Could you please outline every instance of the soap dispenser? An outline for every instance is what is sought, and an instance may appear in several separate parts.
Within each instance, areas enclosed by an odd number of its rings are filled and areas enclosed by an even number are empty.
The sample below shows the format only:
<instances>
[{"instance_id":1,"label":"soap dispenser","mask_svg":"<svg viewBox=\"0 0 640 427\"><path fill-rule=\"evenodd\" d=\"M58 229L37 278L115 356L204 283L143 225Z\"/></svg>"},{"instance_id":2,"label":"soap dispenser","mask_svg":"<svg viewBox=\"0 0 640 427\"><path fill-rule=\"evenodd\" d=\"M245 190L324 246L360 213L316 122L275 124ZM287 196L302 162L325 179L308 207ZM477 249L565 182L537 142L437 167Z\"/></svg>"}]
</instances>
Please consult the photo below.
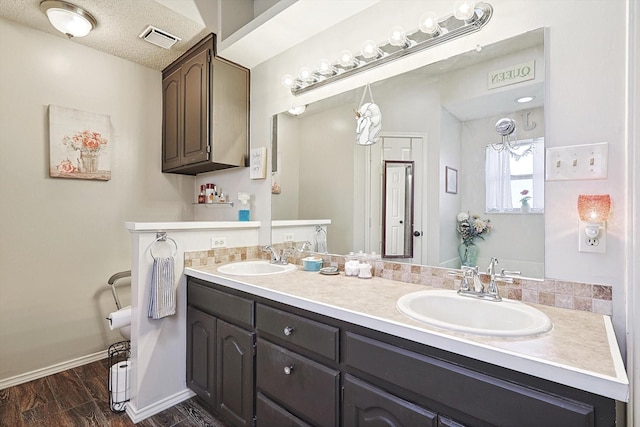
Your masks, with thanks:
<instances>
[{"instance_id":1,"label":"soap dispenser","mask_svg":"<svg viewBox=\"0 0 640 427\"><path fill-rule=\"evenodd\" d=\"M238 213L238 221L250 221L250 206L249 202L250 198L250 193L238 193L238 199L240 203Z\"/></svg>"}]
</instances>

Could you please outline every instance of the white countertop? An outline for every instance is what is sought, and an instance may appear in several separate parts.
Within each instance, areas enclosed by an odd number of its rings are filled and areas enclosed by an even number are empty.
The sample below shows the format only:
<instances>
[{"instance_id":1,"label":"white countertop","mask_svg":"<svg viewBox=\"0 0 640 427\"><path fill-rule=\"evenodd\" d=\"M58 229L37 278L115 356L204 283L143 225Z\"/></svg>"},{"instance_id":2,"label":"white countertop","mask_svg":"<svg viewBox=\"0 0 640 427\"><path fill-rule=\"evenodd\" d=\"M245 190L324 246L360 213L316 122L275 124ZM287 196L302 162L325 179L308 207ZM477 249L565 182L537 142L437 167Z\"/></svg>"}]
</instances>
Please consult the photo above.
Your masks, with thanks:
<instances>
[{"instance_id":1,"label":"white countertop","mask_svg":"<svg viewBox=\"0 0 640 427\"><path fill-rule=\"evenodd\" d=\"M126 229L132 232L155 231L188 230L205 230L228 229L236 229L259 228L262 223L259 221L182 221L178 222L125 222Z\"/></svg>"},{"instance_id":2,"label":"white countertop","mask_svg":"<svg viewBox=\"0 0 640 427\"><path fill-rule=\"evenodd\" d=\"M539 305L533 305L549 316L554 324L553 330L543 335L526 338L498 338L459 333L431 327L407 317L396 308L396 299L407 293L431 288L420 285L398 282L377 277L367 280L343 276L324 276L317 273L303 271L300 266L293 272L268 276L229 276L216 272L218 265L185 268L186 275L208 281L293 306L441 349L624 402L629 400L629 385L609 316Z\"/></svg>"}]
</instances>

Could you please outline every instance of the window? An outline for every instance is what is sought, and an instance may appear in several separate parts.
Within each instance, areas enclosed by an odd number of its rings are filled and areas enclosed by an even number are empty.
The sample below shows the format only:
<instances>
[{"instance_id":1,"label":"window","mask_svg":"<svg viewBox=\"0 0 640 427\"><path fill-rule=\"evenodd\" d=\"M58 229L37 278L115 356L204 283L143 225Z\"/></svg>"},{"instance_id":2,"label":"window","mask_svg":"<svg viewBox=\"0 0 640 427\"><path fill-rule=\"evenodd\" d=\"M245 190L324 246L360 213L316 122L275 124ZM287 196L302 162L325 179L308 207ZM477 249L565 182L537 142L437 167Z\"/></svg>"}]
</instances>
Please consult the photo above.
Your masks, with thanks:
<instances>
[{"instance_id":1,"label":"window","mask_svg":"<svg viewBox=\"0 0 640 427\"><path fill-rule=\"evenodd\" d=\"M526 196L521 193L526 190L526 194L532 212L544 212L544 138L519 141L519 148L512 153L507 150L498 152L492 148L490 143L486 148L485 174L486 194L486 213L507 212L519 212L522 198ZM533 146L532 150L527 153L529 145Z\"/></svg>"}]
</instances>

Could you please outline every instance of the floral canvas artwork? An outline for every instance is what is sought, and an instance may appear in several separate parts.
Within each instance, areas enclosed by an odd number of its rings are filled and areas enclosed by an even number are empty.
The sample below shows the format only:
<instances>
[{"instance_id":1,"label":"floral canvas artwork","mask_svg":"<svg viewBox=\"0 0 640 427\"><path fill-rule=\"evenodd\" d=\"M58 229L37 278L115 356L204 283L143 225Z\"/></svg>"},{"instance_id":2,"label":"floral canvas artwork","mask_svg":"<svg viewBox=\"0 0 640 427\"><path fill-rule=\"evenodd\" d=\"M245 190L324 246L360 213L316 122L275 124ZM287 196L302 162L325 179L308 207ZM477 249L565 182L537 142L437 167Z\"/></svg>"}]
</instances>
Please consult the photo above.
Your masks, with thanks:
<instances>
[{"instance_id":1,"label":"floral canvas artwork","mask_svg":"<svg viewBox=\"0 0 640 427\"><path fill-rule=\"evenodd\" d=\"M110 150L111 146L110 127L110 117L106 115L82 111L50 104L49 109L50 145L50 177L101 180L110 180L111 176L110 163Z\"/></svg>"}]
</instances>

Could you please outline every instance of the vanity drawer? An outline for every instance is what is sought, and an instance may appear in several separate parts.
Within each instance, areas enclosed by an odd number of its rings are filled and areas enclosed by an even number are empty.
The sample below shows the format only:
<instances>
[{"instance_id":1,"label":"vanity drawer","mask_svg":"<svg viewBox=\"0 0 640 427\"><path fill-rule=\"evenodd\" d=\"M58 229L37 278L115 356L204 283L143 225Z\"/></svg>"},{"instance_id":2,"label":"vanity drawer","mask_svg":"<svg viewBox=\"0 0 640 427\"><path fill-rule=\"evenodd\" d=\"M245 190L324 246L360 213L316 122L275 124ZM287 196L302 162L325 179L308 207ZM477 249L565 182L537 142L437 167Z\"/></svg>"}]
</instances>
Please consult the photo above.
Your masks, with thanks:
<instances>
[{"instance_id":1,"label":"vanity drawer","mask_svg":"<svg viewBox=\"0 0 640 427\"><path fill-rule=\"evenodd\" d=\"M280 310L257 303L256 312L256 318L257 330L275 337L283 342L283 345L290 344L303 348L334 361L338 361L339 329Z\"/></svg>"},{"instance_id":2,"label":"vanity drawer","mask_svg":"<svg viewBox=\"0 0 640 427\"><path fill-rule=\"evenodd\" d=\"M201 284L192 279L187 283L187 299L188 305L198 308L200 310L249 329L253 327L254 323L254 302L250 300L218 291L207 286Z\"/></svg>"},{"instance_id":3,"label":"vanity drawer","mask_svg":"<svg viewBox=\"0 0 640 427\"><path fill-rule=\"evenodd\" d=\"M448 362L387 344L370 338L347 332L345 336L345 361L350 372L354 368L373 378L368 381L379 383L383 386L396 386L424 397L431 403L435 402L440 409L455 417L461 413L473 420L496 425L540 426L545 425L580 426L594 425L594 407L500 379ZM456 408L450 411L447 407Z\"/></svg>"},{"instance_id":4,"label":"vanity drawer","mask_svg":"<svg viewBox=\"0 0 640 427\"><path fill-rule=\"evenodd\" d=\"M317 426L333 426L338 425L338 395L340 372L317 363L311 360L262 339L258 339L257 350L256 383L257 389L295 415Z\"/></svg>"}]
</instances>

